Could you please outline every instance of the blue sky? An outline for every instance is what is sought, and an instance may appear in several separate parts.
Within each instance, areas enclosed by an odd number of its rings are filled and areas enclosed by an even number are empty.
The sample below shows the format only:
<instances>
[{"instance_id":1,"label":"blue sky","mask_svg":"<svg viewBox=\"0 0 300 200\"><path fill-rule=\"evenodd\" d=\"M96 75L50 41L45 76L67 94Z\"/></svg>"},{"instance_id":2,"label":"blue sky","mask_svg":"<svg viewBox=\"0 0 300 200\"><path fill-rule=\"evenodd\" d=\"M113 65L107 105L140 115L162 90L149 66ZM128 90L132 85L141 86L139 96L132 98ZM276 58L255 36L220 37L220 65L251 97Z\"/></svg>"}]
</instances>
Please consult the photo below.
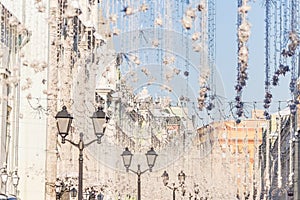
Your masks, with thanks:
<instances>
[{"instance_id":1,"label":"blue sky","mask_svg":"<svg viewBox=\"0 0 300 200\"><path fill-rule=\"evenodd\" d=\"M233 102L236 95L235 87L237 78L237 9L237 0L231 0L227 1L223 0L216 0L216 63L217 69L223 81L223 86L225 89L226 102ZM247 102L257 102L256 108L262 108L265 94L265 88L264 84L265 80L265 21L265 10L262 2L265 0L253 0L248 4L252 7L248 14L248 19L251 25L251 35L248 42L249 54L249 66L248 70L249 80L247 81L247 85L243 90L242 101ZM131 30L135 30L149 26L153 27L154 18L158 16L157 13L162 13L165 11L160 9L160 5L162 9L165 1L149 1L153 3L149 5L154 8L148 12L141 14L138 23L129 23L128 19L137 20L136 15L124 17L123 12L119 14L120 23L125 31ZM273 96L270 112L276 112L278 108L278 101L285 101L291 98L289 88L290 72L288 75L280 78L280 85L275 88L271 89ZM186 9L182 5L188 6L187 5L178 3L181 1L176 1L173 5L176 9L173 14L176 21L182 16L181 12ZM124 5L116 4L116 7L112 8L112 12L118 12L122 9ZM182 24L178 21L180 23L175 23L175 29L178 30L182 29ZM272 78L274 71L274 66L271 66L270 78ZM131 42L127 49L136 48ZM181 48L183 52L179 52L180 55L185 55L185 48ZM284 108L287 103L281 103L281 107ZM124 48L122 41L120 47L120 49ZM176 63L180 66L185 67L185 65ZM170 37L172 41L176 41L175 39ZM154 57L159 60L160 60L160 57ZM222 95L223 92L216 92ZM173 47L171 50L178 49ZM249 104L253 107L253 103ZM161 12L158 12L155 9L159 10Z\"/></svg>"},{"instance_id":2,"label":"blue sky","mask_svg":"<svg viewBox=\"0 0 300 200\"><path fill-rule=\"evenodd\" d=\"M225 89L227 101L233 101L236 94L234 87L236 83L237 71L237 25L237 1L232 1L216 0L216 59L217 69L221 75ZM249 80L247 81L247 85L243 90L243 95L242 100L252 102L262 102L264 99L265 90L264 92L265 70L265 45L264 41L265 35L265 26L264 22L265 18L265 11L261 1L253 1L248 4L251 5L251 9L248 14L248 19L251 25L251 35L248 42L249 52L249 66L248 70ZM287 76L280 79L280 85L271 90L273 95L273 99L271 111L276 111L278 107L278 101L290 99L289 87L290 73ZM262 108L263 103L257 103L258 107ZM281 103L281 107L285 107L286 103ZM270 75L273 76L273 70Z\"/></svg>"}]
</instances>

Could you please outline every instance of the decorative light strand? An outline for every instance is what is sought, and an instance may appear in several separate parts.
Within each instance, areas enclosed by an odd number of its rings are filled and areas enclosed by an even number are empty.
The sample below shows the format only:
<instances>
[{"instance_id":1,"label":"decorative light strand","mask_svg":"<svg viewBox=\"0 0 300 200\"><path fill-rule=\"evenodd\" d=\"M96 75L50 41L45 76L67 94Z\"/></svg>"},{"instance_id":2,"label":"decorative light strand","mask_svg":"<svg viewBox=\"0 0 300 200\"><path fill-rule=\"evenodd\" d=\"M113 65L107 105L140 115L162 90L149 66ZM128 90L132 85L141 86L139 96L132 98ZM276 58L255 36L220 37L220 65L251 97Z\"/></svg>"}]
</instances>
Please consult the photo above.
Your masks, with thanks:
<instances>
[{"instance_id":1,"label":"decorative light strand","mask_svg":"<svg viewBox=\"0 0 300 200\"><path fill-rule=\"evenodd\" d=\"M265 13L266 11L265 26L265 93L264 106L265 110L264 114L265 118L269 120L271 117L269 113L269 109L272 99L272 95L270 89L270 64L271 60L270 58L271 52L270 48L271 30L271 3L270 1L266 1L266 5Z\"/></svg>"},{"instance_id":2,"label":"decorative light strand","mask_svg":"<svg viewBox=\"0 0 300 200\"><path fill-rule=\"evenodd\" d=\"M250 35L250 25L248 21L247 20L247 14L251 7L247 4L249 0L239 0L238 3L238 57L238 61L237 72L238 70L237 79L237 83L235 87L237 94L235 98L236 102L236 114L239 118L244 114L242 98L242 89L246 86L246 82L248 79L248 75L247 71L248 65L248 55L249 57L247 43L249 39ZM237 120L238 124L241 120Z\"/></svg>"}]
</instances>

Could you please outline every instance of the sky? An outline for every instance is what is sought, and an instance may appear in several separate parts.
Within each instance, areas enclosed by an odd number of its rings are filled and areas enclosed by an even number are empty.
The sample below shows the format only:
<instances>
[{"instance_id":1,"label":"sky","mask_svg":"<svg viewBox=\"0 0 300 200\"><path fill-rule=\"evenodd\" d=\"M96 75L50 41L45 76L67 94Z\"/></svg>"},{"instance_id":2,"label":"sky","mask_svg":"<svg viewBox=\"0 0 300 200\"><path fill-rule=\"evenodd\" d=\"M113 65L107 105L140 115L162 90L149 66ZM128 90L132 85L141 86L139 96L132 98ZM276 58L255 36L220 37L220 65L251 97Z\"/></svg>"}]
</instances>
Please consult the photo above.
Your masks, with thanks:
<instances>
[{"instance_id":1,"label":"sky","mask_svg":"<svg viewBox=\"0 0 300 200\"><path fill-rule=\"evenodd\" d=\"M217 69L221 76L224 85L227 101L233 101L236 94L234 87L236 83L237 75L237 1L232 1L216 0L216 61ZM258 102L256 108L262 108L265 92L264 86L265 76L265 44L264 40L265 36L265 10L261 0L257 0L254 2L252 1L248 4L252 7L248 14L248 20L251 25L251 34L248 42L249 54L249 61L248 74L249 78L246 86L243 90L242 101L247 102ZM284 101L291 98L289 91L289 86L290 75L280 79L280 85L271 90L273 95L270 111L275 113L278 109L279 101ZM280 103L281 108L285 107L286 103ZM271 78L273 73L271 72Z\"/></svg>"},{"instance_id":2,"label":"sky","mask_svg":"<svg viewBox=\"0 0 300 200\"><path fill-rule=\"evenodd\" d=\"M230 102L234 101L236 94L235 88L237 77L237 16L238 12L237 4L237 0L216 0L216 56L215 60L217 69L221 77L223 86L225 89L225 101ZM251 33L250 38L247 44L249 51L249 60L248 73L249 79L246 86L243 90L242 99L243 102L248 102L249 110L254 108L254 102L257 102L255 106L261 109L263 108L265 92L265 41L265 10L263 4L264 0L252 0L248 3L251 7L251 9L248 13L248 20L251 25ZM280 86L271 89L273 96L270 112L278 112L279 101L286 101L279 106L284 109L287 100L291 99L289 88L290 73L285 77L280 77ZM128 19L134 19L135 15L128 17L124 17L122 12L120 19L121 19L120 24L124 24L125 29L134 30L147 27L150 19L152 25L155 15L149 11L150 12L143 13L139 23L128 23ZM175 19L182 16L177 14L184 7L180 7L179 1L174 4L177 8L176 12L173 13ZM163 6L165 1L150 1L156 9ZM121 4L119 4L110 12L119 12ZM180 55L185 55L186 53L185 48L181 48L182 52L178 50ZM182 22L175 24L177 29L182 29ZM272 78L274 71L274 66L271 66L272 70L269 77ZM125 43L120 42L120 51L123 51L123 44ZM135 45L129 45L128 49L135 48ZM177 63L178 66L185 67L185 64ZM176 41L177 37L174 38L170 37L172 42ZM223 95L223 91L219 92L217 90L217 94ZM176 48L170 50L174 51L178 49L176 45L174 45ZM167 40L164 45L169 44ZM159 56L154 58L159 60ZM189 55L191 59L193 55ZM193 78L189 78L189 81Z\"/></svg>"}]
</instances>

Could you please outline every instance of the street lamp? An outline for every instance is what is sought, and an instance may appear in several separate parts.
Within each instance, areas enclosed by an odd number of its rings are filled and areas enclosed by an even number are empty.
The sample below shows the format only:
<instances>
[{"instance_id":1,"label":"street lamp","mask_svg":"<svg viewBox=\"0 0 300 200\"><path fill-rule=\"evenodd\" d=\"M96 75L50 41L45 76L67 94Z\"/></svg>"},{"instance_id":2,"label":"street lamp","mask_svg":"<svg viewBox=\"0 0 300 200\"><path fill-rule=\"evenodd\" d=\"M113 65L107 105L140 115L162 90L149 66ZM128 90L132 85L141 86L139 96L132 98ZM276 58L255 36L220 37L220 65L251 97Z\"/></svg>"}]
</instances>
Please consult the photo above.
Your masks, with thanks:
<instances>
[{"instance_id":1,"label":"street lamp","mask_svg":"<svg viewBox=\"0 0 300 200\"><path fill-rule=\"evenodd\" d=\"M95 187L87 187L89 188L85 188L85 192L83 194L84 196L84 200L96 200L97 196L96 193L98 192L93 188Z\"/></svg>"},{"instance_id":2,"label":"street lamp","mask_svg":"<svg viewBox=\"0 0 300 200\"><path fill-rule=\"evenodd\" d=\"M79 143L76 143L66 138L69 132L73 118L68 112L66 106L63 106L61 111L59 111L55 117L57 121L57 126L59 134L62 138L62 143L68 142L79 149L79 168L78 189L78 200L82 200L83 198L83 188L82 190L83 184L82 185L83 177L83 152L84 148L95 142L99 144L101 143L101 139L104 134L105 130L105 126L109 118L105 116L105 114L102 108L100 106L98 109L92 116L91 118L93 123L94 131L95 134L97 138L85 144L83 141L83 133L80 133Z\"/></svg>"},{"instance_id":3,"label":"street lamp","mask_svg":"<svg viewBox=\"0 0 300 200\"><path fill-rule=\"evenodd\" d=\"M198 196L200 192L200 189L198 184L194 183L194 197L192 193L189 193L189 199L190 199L194 198L192 199L197 200L199 199L199 196ZM202 197L201 198L202 200Z\"/></svg>"},{"instance_id":4,"label":"street lamp","mask_svg":"<svg viewBox=\"0 0 300 200\"><path fill-rule=\"evenodd\" d=\"M149 168L143 171L140 170L140 164L137 165L138 169L139 170L135 171L131 169L130 168L131 163L133 154L129 151L128 147L127 146L121 155L123 159L123 163L126 169L126 173L127 172L131 171L132 172L138 176L138 182L137 180L138 187L138 191L137 189L138 195L138 196L137 200L141 200L141 175L149 170L151 173L154 166L155 162L158 155L157 154L154 150L152 146L149 151L145 154L147 159L147 163Z\"/></svg>"},{"instance_id":5,"label":"street lamp","mask_svg":"<svg viewBox=\"0 0 300 200\"><path fill-rule=\"evenodd\" d=\"M181 171L178 175L179 184L182 185L184 184L185 178L186 177L184 172L181 170Z\"/></svg>"},{"instance_id":6,"label":"street lamp","mask_svg":"<svg viewBox=\"0 0 300 200\"><path fill-rule=\"evenodd\" d=\"M19 182L19 178L20 179L17 173L17 171L16 169L13 173L12 178L12 182L14 187L18 187L17 186Z\"/></svg>"},{"instance_id":7,"label":"street lamp","mask_svg":"<svg viewBox=\"0 0 300 200\"><path fill-rule=\"evenodd\" d=\"M3 166L1 174L1 179L2 183L6 185L6 184L8 180L8 174L5 166L4 168Z\"/></svg>"},{"instance_id":8,"label":"street lamp","mask_svg":"<svg viewBox=\"0 0 300 200\"><path fill-rule=\"evenodd\" d=\"M84 200L88 200L89 194L86 190L84 193L83 191L83 198Z\"/></svg>"},{"instance_id":9,"label":"street lamp","mask_svg":"<svg viewBox=\"0 0 300 200\"><path fill-rule=\"evenodd\" d=\"M66 185L64 181L63 181L58 178L57 179L55 183L56 199L59 200L65 192L69 192L71 197L74 198L77 196L77 192L76 188L71 185L67 183Z\"/></svg>"},{"instance_id":10,"label":"street lamp","mask_svg":"<svg viewBox=\"0 0 300 200\"><path fill-rule=\"evenodd\" d=\"M184 187L184 183L186 176L184 172L182 170L178 175L179 186L175 186L175 183L172 184L172 186L169 186L168 183L169 179L169 175L168 175L167 171L164 171L163 175L162 173L163 182L164 186L165 186L170 189L172 190L173 194L173 200L175 200L176 196L176 191L177 191L179 187Z\"/></svg>"},{"instance_id":11,"label":"street lamp","mask_svg":"<svg viewBox=\"0 0 300 200\"><path fill-rule=\"evenodd\" d=\"M66 106L63 106L61 111L57 113L56 117L55 117L57 121L57 125L58 131L60 135L62 138L62 143L65 143L65 139L69 132L69 130L71 126L73 118L68 112Z\"/></svg>"},{"instance_id":12,"label":"street lamp","mask_svg":"<svg viewBox=\"0 0 300 200\"><path fill-rule=\"evenodd\" d=\"M63 181L62 181L58 178L57 177L55 184L56 199L59 200L63 194L66 190L66 187Z\"/></svg>"},{"instance_id":13,"label":"street lamp","mask_svg":"<svg viewBox=\"0 0 300 200\"><path fill-rule=\"evenodd\" d=\"M77 195L77 191L75 187L74 186L71 190L70 188L70 193L72 198L75 198Z\"/></svg>"},{"instance_id":14,"label":"street lamp","mask_svg":"<svg viewBox=\"0 0 300 200\"><path fill-rule=\"evenodd\" d=\"M17 170L8 173L7 171L7 167L6 165L0 169L1 171L2 169L1 176L1 180L5 187L5 193L7 192L6 189L6 185L9 177L12 181L12 185L14 186L14 191L15 189L14 193L17 193L16 189L18 185L19 181L19 179L20 179L18 175Z\"/></svg>"}]
</instances>

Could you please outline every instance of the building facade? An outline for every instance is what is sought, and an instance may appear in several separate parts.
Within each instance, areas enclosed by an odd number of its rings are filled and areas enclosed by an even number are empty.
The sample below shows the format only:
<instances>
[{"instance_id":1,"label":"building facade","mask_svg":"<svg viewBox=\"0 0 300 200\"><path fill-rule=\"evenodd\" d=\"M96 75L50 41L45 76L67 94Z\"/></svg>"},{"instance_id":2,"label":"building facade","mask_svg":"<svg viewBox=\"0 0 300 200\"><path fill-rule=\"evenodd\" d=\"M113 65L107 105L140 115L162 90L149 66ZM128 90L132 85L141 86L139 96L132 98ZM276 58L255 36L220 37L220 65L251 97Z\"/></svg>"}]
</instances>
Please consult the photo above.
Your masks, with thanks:
<instances>
[{"instance_id":1,"label":"building facade","mask_svg":"<svg viewBox=\"0 0 300 200\"><path fill-rule=\"evenodd\" d=\"M280 111L272 116L273 120L273 126L269 129L264 130L263 142L260 148L261 181L261 199L297 199L298 192L297 185L297 167L298 163L297 158L297 139L295 136L296 131L296 126L295 115L289 113L289 107L287 109Z\"/></svg>"},{"instance_id":2,"label":"building facade","mask_svg":"<svg viewBox=\"0 0 300 200\"><path fill-rule=\"evenodd\" d=\"M131 88L123 86L126 81L134 82L140 77L147 75L153 78L146 69L134 66L144 74L134 74L130 71L122 77L119 66L123 63L130 69L133 60L137 66L139 61L134 55L135 46L118 47L125 52L116 52L112 37L119 34L117 29L108 25L108 20L112 23L116 20L116 16L103 13L107 5L103 5L103 1L72 1L60 0L56 1L26 0L19 1L3 0L1 4L1 44L0 48L1 98L1 138L0 163L12 176L16 169L20 178L17 188L12 185L12 179L5 185L1 184L1 193L13 193L21 199L52 200L57 198L56 186L59 180L68 186L78 187L78 149L69 143L63 144L57 130L55 118L56 114L65 105L74 118L68 139L78 142L80 133L84 133L84 141L91 141L94 137L92 125L89 118L98 106L103 106L105 111L111 118L102 143L91 146L84 151L84 187L87 192L95 190L103 195L105 199L133 199L137 192L136 174L126 173L120 155L126 146L133 148L137 158L131 167L136 170L139 163L143 169L147 168L144 156L145 148L152 144L158 149L159 157L152 173L145 173L142 178L142 197L146 199L170 199L173 192L163 185L162 174L166 169L170 177L170 184L177 186L176 195L183 199L199 199L203 198L222 199L246 198L257 199L261 191L265 191L265 185L269 184L268 191L275 191L271 186L277 182L271 171L265 177L266 169L276 169L276 165L259 165L258 157L259 151L258 147L262 141L263 131L269 127L266 121L254 113L252 118L241 122L229 121L214 123L198 127L194 115L189 115L187 105L190 99L178 95L179 103L173 106L169 98L157 98L148 94L146 89L150 81L134 96ZM175 80L180 83L189 75L187 62L194 56L186 44L186 49L180 48L177 53L191 56L180 63L183 69L172 68L172 76L176 76L181 70L184 78ZM152 32L140 31L123 38L122 43L127 44L131 38L139 38L139 43L147 43L147 49L155 49L159 44L154 40L149 43L143 37ZM134 16L130 7L124 7L121 14L125 28L130 25L134 30L140 24L125 21L125 15ZM178 186L177 175L182 169L187 175L185 184ZM69 187L59 196L64 199L69 199ZM261 157L272 144L268 143L265 148L261 147ZM262 163L270 163L271 157L264 155ZM146 5L142 4L138 10L142 13L148 9ZM164 63L172 63L172 57L167 60L158 54ZM160 90L173 90L160 83ZM156 31L152 33L169 36L174 35ZM193 12L188 12L188 19L193 18ZM198 13L207 5L199 5ZM155 26L159 26L160 22L158 17ZM262 168L262 174L258 173L258 168ZM207 29L201 29L203 35ZM206 82L202 76L201 83ZM188 20L183 25L188 26ZM144 60L149 58L144 54ZM201 19L205 20L205 13Z\"/></svg>"},{"instance_id":3,"label":"building facade","mask_svg":"<svg viewBox=\"0 0 300 200\"><path fill-rule=\"evenodd\" d=\"M18 177L20 176L19 161L19 154L18 150L20 134L19 136L20 110L20 96L21 86L20 81L22 61L22 53L26 45L30 39L30 33L25 27L24 23L20 20L16 14L11 11L7 5L1 2L0 5L0 79L1 85L0 94L0 113L1 117L0 128L0 142L1 146L0 153L0 162L1 174L7 174L7 180L1 182L1 193L17 195L19 191L17 187L18 183Z\"/></svg>"}]
</instances>

